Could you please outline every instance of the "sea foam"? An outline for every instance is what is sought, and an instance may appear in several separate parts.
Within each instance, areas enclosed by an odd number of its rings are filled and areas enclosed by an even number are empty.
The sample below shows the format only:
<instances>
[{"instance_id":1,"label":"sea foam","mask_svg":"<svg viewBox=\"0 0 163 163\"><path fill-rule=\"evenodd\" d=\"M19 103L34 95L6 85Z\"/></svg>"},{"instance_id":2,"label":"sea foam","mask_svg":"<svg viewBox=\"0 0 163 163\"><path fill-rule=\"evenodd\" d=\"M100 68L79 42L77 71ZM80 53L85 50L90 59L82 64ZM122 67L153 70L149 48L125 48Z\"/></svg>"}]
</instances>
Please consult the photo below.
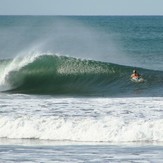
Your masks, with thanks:
<instances>
[{"instance_id":1,"label":"sea foam","mask_svg":"<svg viewBox=\"0 0 163 163\"><path fill-rule=\"evenodd\" d=\"M60 141L69 140L67 141L94 142L157 142L163 141L163 130L162 109L163 107L162 98L133 98L123 99L117 98L113 99L97 98L92 98L88 99L82 98L77 99L69 98L54 98L38 100L39 99L31 99L20 97L19 96L14 100L10 100L9 104L6 99L1 103L2 113L0 117L0 138L37 139Z\"/></svg>"}]
</instances>

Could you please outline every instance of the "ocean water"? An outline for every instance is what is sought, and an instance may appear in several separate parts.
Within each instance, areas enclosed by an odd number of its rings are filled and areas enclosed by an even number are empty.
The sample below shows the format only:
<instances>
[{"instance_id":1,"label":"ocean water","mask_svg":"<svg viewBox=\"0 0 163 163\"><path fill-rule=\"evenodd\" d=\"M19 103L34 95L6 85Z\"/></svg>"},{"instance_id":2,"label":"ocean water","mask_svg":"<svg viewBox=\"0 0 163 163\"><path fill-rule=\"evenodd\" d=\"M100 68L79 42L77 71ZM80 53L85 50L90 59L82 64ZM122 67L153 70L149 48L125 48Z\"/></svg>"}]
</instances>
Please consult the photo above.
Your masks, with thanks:
<instances>
[{"instance_id":1,"label":"ocean water","mask_svg":"<svg viewBox=\"0 0 163 163\"><path fill-rule=\"evenodd\" d=\"M0 131L0 162L7 162L116 162L144 162L163 162L163 64L163 17L161 16L0 16ZM130 76L134 68L141 74L144 79L144 83L135 83L130 80Z\"/></svg>"}]
</instances>

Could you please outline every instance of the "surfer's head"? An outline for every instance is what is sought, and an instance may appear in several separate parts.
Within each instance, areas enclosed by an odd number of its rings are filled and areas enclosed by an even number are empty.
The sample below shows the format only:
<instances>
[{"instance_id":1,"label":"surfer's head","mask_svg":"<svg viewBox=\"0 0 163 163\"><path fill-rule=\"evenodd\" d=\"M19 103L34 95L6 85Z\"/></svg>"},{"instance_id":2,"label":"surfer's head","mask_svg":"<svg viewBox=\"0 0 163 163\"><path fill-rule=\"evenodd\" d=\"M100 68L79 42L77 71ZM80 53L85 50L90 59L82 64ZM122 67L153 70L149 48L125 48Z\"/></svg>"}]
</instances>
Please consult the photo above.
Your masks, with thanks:
<instances>
[{"instance_id":1,"label":"surfer's head","mask_svg":"<svg viewBox=\"0 0 163 163\"><path fill-rule=\"evenodd\" d=\"M136 73L136 70L133 70L133 73Z\"/></svg>"}]
</instances>

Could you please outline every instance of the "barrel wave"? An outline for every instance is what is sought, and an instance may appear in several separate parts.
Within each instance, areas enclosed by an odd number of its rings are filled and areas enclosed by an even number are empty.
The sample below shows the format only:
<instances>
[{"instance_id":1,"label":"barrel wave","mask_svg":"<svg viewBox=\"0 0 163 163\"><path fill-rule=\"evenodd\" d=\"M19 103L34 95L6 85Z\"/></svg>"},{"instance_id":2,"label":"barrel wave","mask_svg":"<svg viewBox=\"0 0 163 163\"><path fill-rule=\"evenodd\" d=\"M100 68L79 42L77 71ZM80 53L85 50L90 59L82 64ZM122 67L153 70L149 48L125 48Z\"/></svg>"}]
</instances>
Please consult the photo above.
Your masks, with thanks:
<instances>
[{"instance_id":1,"label":"barrel wave","mask_svg":"<svg viewBox=\"0 0 163 163\"><path fill-rule=\"evenodd\" d=\"M40 94L66 95L89 96L162 96L163 76L163 72L161 71L142 69L144 68L136 68L143 76L145 79L145 83L134 83L130 81L130 75L135 67L121 65L91 60L87 60L81 59L65 56L52 55L46 54L41 55L33 56L14 58L16 59L1 60L0 73L1 77L0 81L0 85L1 91L5 91L13 93Z\"/></svg>"}]
</instances>

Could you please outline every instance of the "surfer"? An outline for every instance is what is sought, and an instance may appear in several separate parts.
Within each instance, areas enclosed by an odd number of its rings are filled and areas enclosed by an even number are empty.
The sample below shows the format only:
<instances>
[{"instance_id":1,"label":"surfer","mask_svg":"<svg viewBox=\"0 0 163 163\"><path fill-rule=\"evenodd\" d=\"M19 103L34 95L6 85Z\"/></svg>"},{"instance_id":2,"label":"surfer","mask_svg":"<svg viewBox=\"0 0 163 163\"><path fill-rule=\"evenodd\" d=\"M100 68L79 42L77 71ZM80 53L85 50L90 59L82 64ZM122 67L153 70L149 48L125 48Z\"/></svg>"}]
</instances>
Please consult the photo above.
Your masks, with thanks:
<instances>
[{"instance_id":1,"label":"surfer","mask_svg":"<svg viewBox=\"0 0 163 163\"><path fill-rule=\"evenodd\" d=\"M133 70L133 74L131 76L132 79L139 79L141 76L139 73L138 74L136 70Z\"/></svg>"},{"instance_id":2,"label":"surfer","mask_svg":"<svg viewBox=\"0 0 163 163\"><path fill-rule=\"evenodd\" d=\"M143 83L144 81L144 80L140 74L136 72L138 71L134 70L133 69L133 74L131 76L131 81L138 83Z\"/></svg>"}]
</instances>

